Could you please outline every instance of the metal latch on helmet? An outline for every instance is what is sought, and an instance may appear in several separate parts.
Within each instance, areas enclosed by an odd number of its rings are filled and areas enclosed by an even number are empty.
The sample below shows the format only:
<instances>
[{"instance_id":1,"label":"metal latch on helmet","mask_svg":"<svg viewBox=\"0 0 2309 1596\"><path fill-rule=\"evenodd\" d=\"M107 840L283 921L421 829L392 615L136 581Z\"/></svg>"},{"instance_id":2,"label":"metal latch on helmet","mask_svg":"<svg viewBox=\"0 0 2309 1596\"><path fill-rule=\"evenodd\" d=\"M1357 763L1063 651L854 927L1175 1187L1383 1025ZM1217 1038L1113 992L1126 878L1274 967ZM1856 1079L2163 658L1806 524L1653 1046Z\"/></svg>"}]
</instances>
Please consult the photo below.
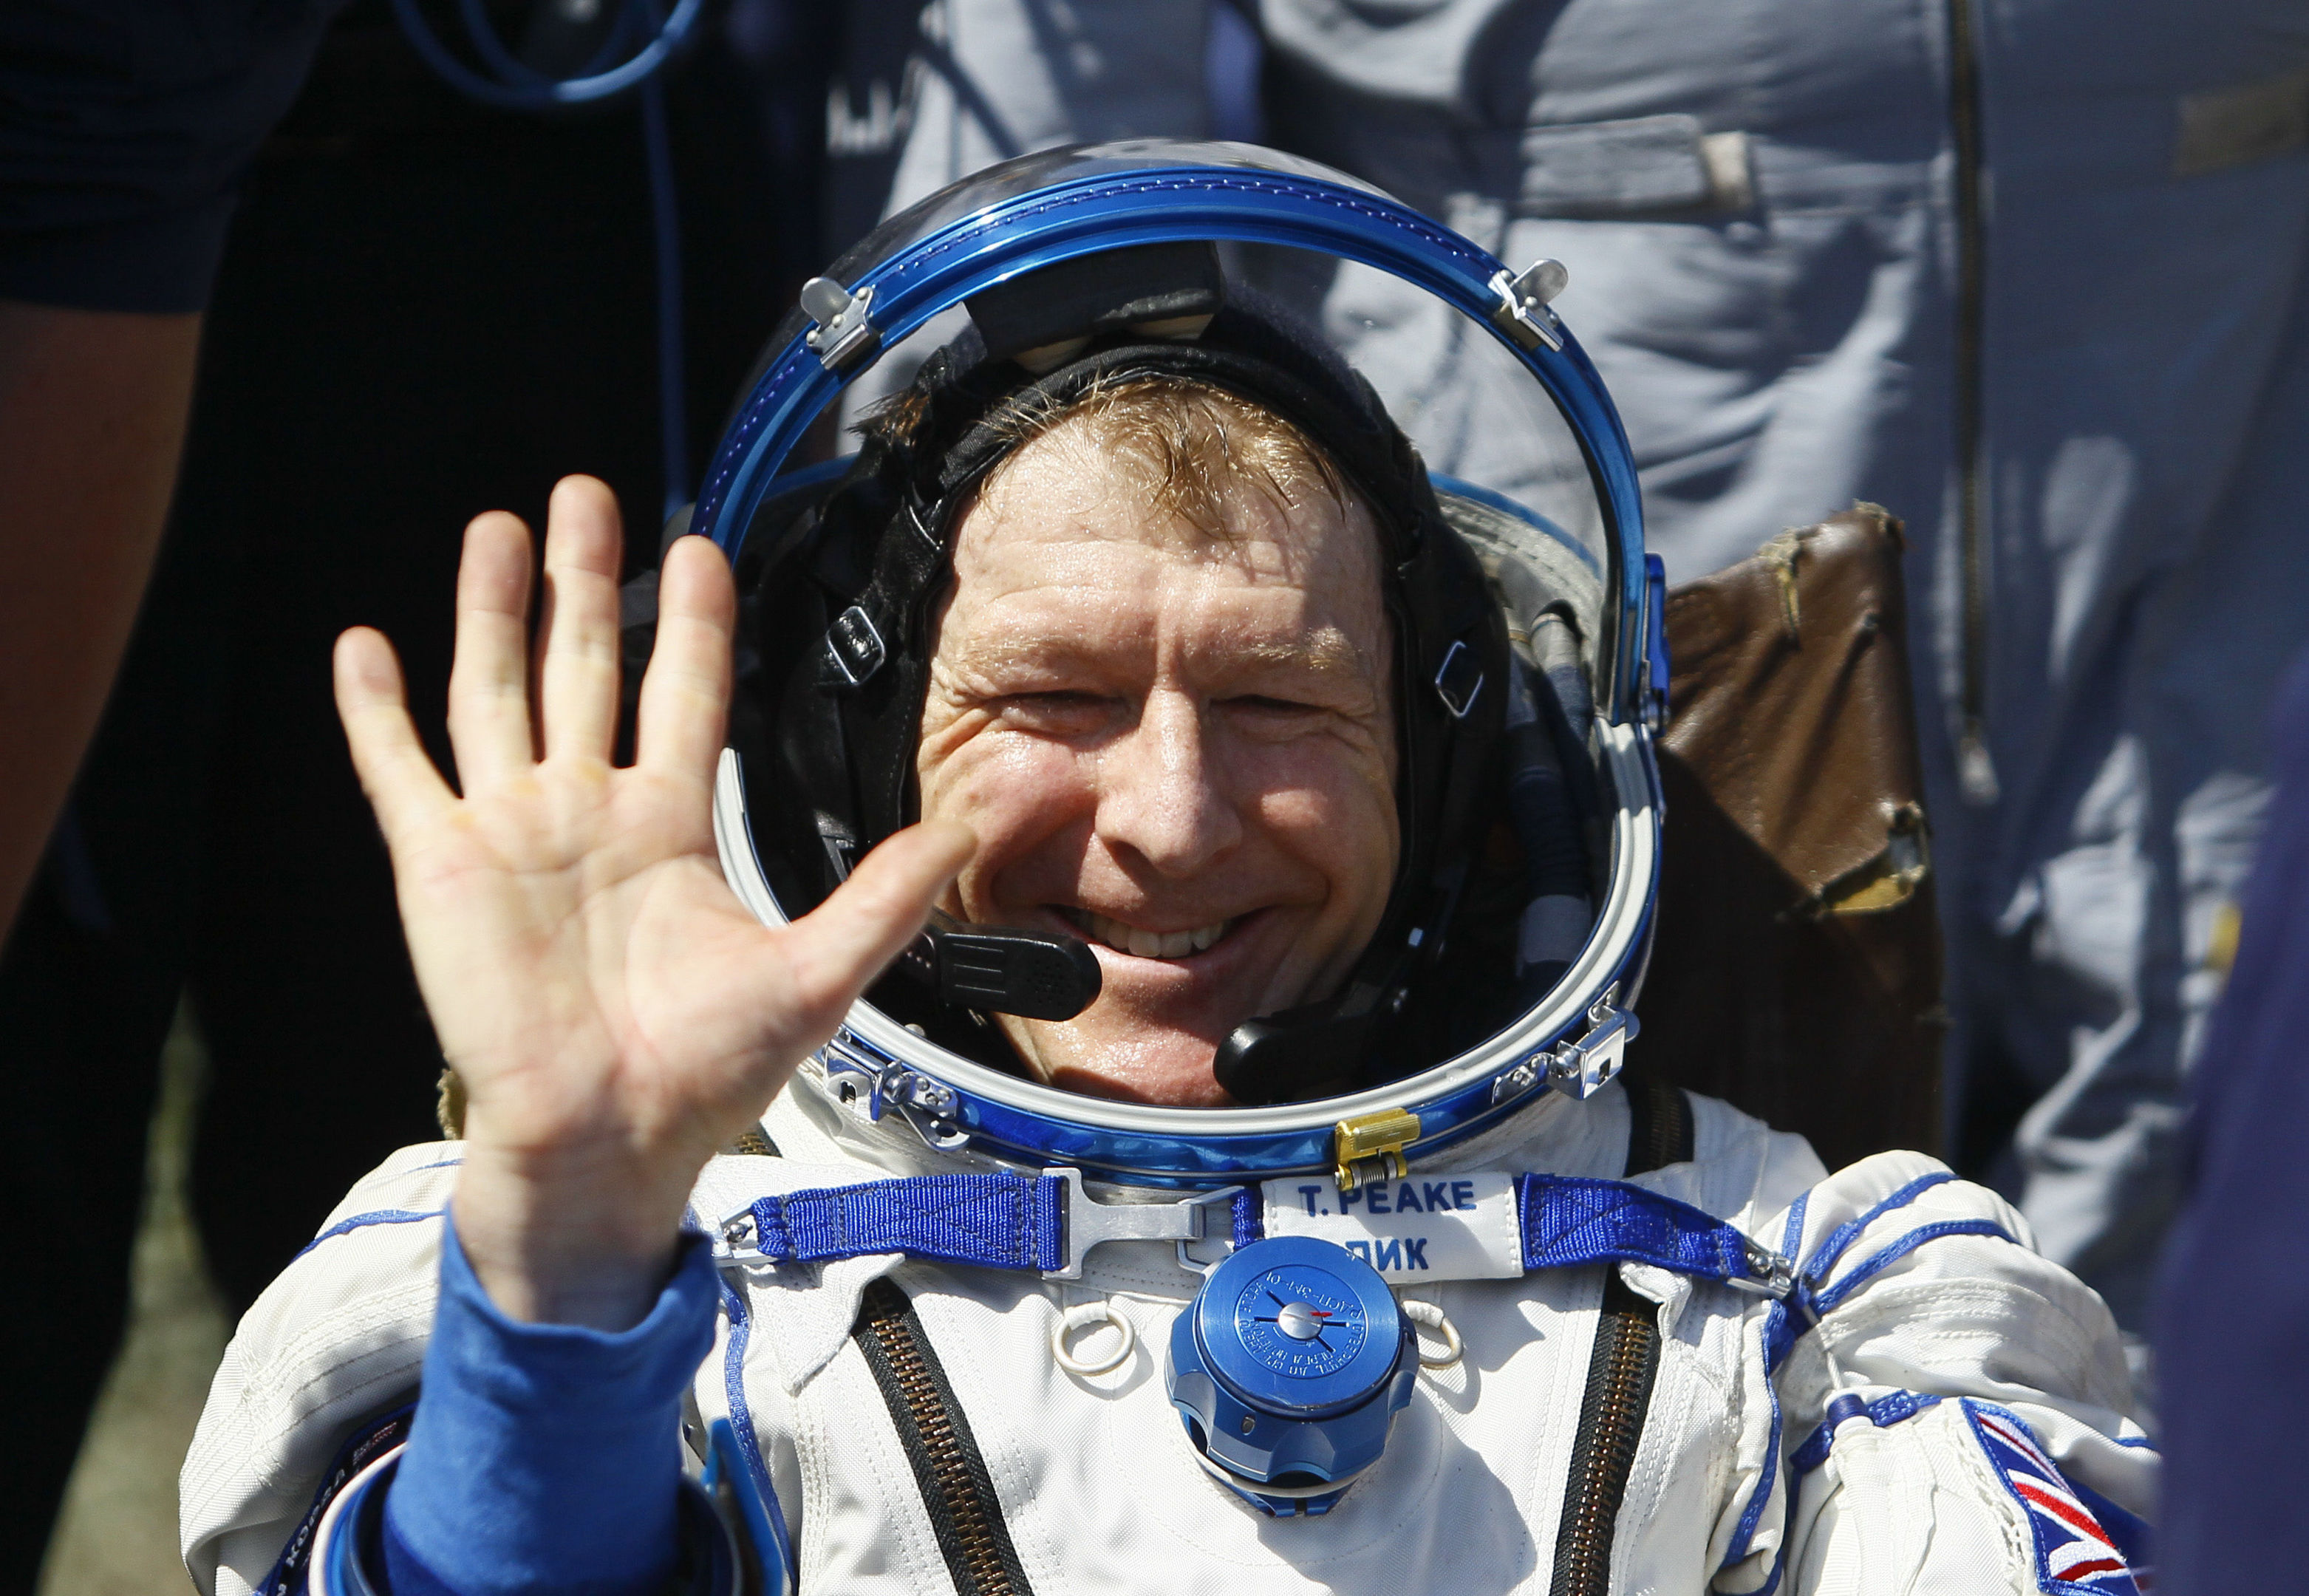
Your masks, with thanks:
<instances>
[{"instance_id":1,"label":"metal latch on helmet","mask_svg":"<svg viewBox=\"0 0 2309 1596\"><path fill-rule=\"evenodd\" d=\"M1351 1192L1368 1180L1404 1179L1409 1169L1405 1149L1421 1134L1422 1122L1417 1115L1402 1109L1388 1109L1337 1121L1335 1129L1335 1182L1340 1193Z\"/></svg>"},{"instance_id":2,"label":"metal latch on helmet","mask_svg":"<svg viewBox=\"0 0 2309 1596\"><path fill-rule=\"evenodd\" d=\"M1088 1251L1103 1242L1120 1240L1168 1240L1175 1243L1182 1265L1198 1272L1208 1266L1193 1260L1188 1247L1210 1234L1208 1212L1215 1204L1230 1203L1241 1186L1195 1194L1169 1203L1101 1203L1087 1196L1080 1169L1062 1167L1044 1169L1043 1178L1057 1178L1065 1183L1063 1260L1060 1267L1042 1272L1046 1280L1079 1280Z\"/></svg>"},{"instance_id":3,"label":"metal latch on helmet","mask_svg":"<svg viewBox=\"0 0 2309 1596\"><path fill-rule=\"evenodd\" d=\"M1620 986L1615 982L1587 1009L1587 1029L1579 1038L1528 1057L1495 1079L1490 1099L1494 1105L1522 1094L1544 1081L1549 1087L1574 1099L1587 1099L1616 1078L1621 1068L1626 1044L1640 1031L1640 1022L1632 1012L1616 1006Z\"/></svg>"},{"instance_id":4,"label":"metal latch on helmet","mask_svg":"<svg viewBox=\"0 0 2309 1596\"><path fill-rule=\"evenodd\" d=\"M862 1095L864 1117L878 1124L886 1113L895 1112L932 1148L948 1152L967 1144L969 1134L951 1118L959 1102L958 1094L947 1085L895 1061L881 1059L850 1043L846 1033L837 1033L820 1052L829 1088L844 1106L857 1106Z\"/></svg>"},{"instance_id":5,"label":"metal latch on helmet","mask_svg":"<svg viewBox=\"0 0 2309 1596\"><path fill-rule=\"evenodd\" d=\"M1568 285L1569 269L1554 259L1542 258L1517 275L1503 268L1492 277L1488 286L1499 299L1489 314L1492 321L1526 349L1543 344L1552 350L1560 351L1563 346L1560 323L1549 304Z\"/></svg>"},{"instance_id":6,"label":"metal latch on helmet","mask_svg":"<svg viewBox=\"0 0 2309 1596\"><path fill-rule=\"evenodd\" d=\"M869 319L873 292L870 285L854 295L830 278L814 277L804 284L800 298L801 307L817 324L806 336L806 343L828 371L840 375L871 358L879 349L880 336Z\"/></svg>"}]
</instances>

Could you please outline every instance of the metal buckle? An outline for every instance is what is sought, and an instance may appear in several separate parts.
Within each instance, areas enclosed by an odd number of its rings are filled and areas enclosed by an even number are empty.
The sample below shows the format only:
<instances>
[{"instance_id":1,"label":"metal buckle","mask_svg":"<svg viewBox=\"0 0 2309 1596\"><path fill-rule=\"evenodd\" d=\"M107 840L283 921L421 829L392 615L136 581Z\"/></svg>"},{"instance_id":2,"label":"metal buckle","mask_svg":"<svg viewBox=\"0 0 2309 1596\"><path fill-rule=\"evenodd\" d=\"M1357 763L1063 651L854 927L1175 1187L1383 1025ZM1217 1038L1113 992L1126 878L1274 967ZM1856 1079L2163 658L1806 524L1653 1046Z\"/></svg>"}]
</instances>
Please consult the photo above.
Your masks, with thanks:
<instances>
[{"instance_id":1,"label":"metal buckle","mask_svg":"<svg viewBox=\"0 0 2309 1596\"><path fill-rule=\"evenodd\" d=\"M1479 697L1487 679L1474 653L1461 641L1454 640L1440 665L1432 683L1441 701L1455 720L1464 719ZM1466 684L1464 692L1458 690L1470 670L1474 674L1472 684Z\"/></svg>"},{"instance_id":2,"label":"metal buckle","mask_svg":"<svg viewBox=\"0 0 2309 1596\"><path fill-rule=\"evenodd\" d=\"M817 276L804 284L800 298L801 307L817 324L806 335L806 342L827 371L839 375L870 358L879 349L879 334L868 319L874 290L870 286L853 295L832 279Z\"/></svg>"},{"instance_id":3,"label":"metal buckle","mask_svg":"<svg viewBox=\"0 0 2309 1596\"><path fill-rule=\"evenodd\" d=\"M852 687L861 685L878 671L886 659L886 648L869 613L861 606L852 605L837 617L826 632L827 652L839 671Z\"/></svg>"},{"instance_id":4,"label":"metal buckle","mask_svg":"<svg viewBox=\"0 0 2309 1596\"><path fill-rule=\"evenodd\" d=\"M1559 353L1563 347L1559 321L1548 305L1568 285L1568 269L1556 260L1542 258L1518 275L1503 268L1491 279L1489 286L1499 300L1490 312L1490 319L1526 350L1542 344Z\"/></svg>"},{"instance_id":5,"label":"metal buckle","mask_svg":"<svg viewBox=\"0 0 2309 1596\"><path fill-rule=\"evenodd\" d=\"M1751 1240L1744 1243L1745 1260L1750 1270L1756 1278L1732 1278L1724 1282L1733 1289L1751 1294L1779 1299L1786 1298L1794 1289L1794 1267L1791 1260Z\"/></svg>"},{"instance_id":6,"label":"metal buckle","mask_svg":"<svg viewBox=\"0 0 2309 1596\"><path fill-rule=\"evenodd\" d=\"M1243 1188L1231 1186L1215 1192L1194 1194L1171 1203L1101 1203L1088 1197L1079 1169L1061 1167L1044 1169L1043 1178L1057 1178L1065 1183L1064 1260L1060 1267L1042 1272L1044 1279L1068 1281L1080 1279L1087 1252L1104 1242L1119 1240L1174 1241L1182 1264L1199 1272L1207 1267L1190 1258L1189 1244L1206 1238L1206 1206L1228 1200Z\"/></svg>"},{"instance_id":7,"label":"metal buckle","mask_svg":"<svg viewBox=\"0 0 2309 1596\"><path fill-rule=\"evenodd\" d=\"M759 1264L774 1264L759 1248L757 1224L750 1203L723 1217L714 1227L710 1251L716 1266L745 1268Z\"/></svg>"},{"instance_id":8,"label":"metal buckle","mask_svg":"<svg viewBox=\"0 0 2309 1596\"><path fill-rule=\"evenodd\" d=\"M1335 1128L1335 1183L1341 1193L1352 1191L1369 1179L1404 1179L1409 1168L1405 1148L1418 1138L1423 1127L1418 1115L1398 1109L1391 1109L1338 1121Z\"/></svg>"}]
</instances>

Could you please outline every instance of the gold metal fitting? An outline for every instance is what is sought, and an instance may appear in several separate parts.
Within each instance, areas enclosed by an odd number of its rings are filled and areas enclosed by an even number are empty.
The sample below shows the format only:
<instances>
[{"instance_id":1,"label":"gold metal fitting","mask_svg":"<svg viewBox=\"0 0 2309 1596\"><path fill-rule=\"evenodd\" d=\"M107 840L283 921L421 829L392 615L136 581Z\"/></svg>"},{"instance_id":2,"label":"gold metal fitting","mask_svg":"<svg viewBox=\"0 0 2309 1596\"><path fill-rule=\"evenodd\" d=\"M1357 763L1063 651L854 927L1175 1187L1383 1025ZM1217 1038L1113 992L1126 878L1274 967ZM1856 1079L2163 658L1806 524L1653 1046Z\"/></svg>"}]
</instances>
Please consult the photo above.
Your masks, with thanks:
<instances>
[{"instance_id":1,"label":"gold metal fitting","mask_svg":"<svg viewBox=\"0 0 2309 1596\"><path fill-rule=\"evenodd\" d=\"M1335 1181L1341 1193L1352 1191L1367 1180L1404 1178L1409 1168L1404 1149L1420 1136L1423 1124L1417 1116L1403 1109L1386 1109L1338 1121L1335 1130Z\"/></svg>"}]
</instances>

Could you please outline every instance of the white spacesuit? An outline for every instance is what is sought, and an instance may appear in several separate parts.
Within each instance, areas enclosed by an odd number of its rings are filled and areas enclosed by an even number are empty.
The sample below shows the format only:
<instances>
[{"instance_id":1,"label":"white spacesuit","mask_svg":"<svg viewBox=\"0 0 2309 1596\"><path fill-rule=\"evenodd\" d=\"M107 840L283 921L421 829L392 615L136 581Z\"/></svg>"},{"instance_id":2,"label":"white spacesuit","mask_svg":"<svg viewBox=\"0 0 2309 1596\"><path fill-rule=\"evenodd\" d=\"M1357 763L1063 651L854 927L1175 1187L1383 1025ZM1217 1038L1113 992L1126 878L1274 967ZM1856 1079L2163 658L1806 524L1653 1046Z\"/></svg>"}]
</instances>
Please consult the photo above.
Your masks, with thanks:
<instances>
[{"instance_id":1,"label":"white spacesuit","mask_svg":"<svg viewBox=\"0 0 2309 1596\"><path fill-rule=\"evenodd\" d=\"M1648 738L1665 664L1626 447L1592 371L1549 310L1550 263L1517 276L1432 224L1344 178L1240 147L1140 145L1029 159L900 219L810 289L718 461L696 521L731 548L757 537L757 716L739 715L720 767L714 830L731 885L766 924L789 919L906 815L905 781L861 777L921 724L919 606L936 573L921 557L987 429L962 421L930 461L771 484L779 460L862 360L959 299L979 325L969 373L1012 357L1038 393L1152 371L1189 372L1288 404L1372 503L1388 531L1405 761L1404 862L1371 952L1336 997L1245 1023L1214 1065L1240 1107L1184 1108L1064 1093L1005 1067L978 1014L1075 1015L1099 990L1078 941L939 921L692 1193L690 1215L713 1243L722 1310L683 1411L697 1504L680 1590L987 1592L2133 1592L2156 1480L2114 1325L2097 1296L2036 1253L2016 1212L1918 1154L1886 1153L1829 1176L1804 1143L1710 1100L1616 1076L1649 936L1659 812ZM221 1594L381 1591L362 1514L388 1488L428 1351L459 1144L405 1149L359 1186L240 1325L185 1470L182 1527L195 1581ZM1428 479L1353 380L1260 342L1274 330L1205 241L1331 251L1419 284L1535 377L1512 500L1483 482ZM1524 843L1503 919L1479 884L1500 775L1552 794L1497 820ZM1579 839L1568 872L1545 863L1551 835ZM1467 969L1513 1001L1475 1002Z\"/></svg>"}]
</instances>

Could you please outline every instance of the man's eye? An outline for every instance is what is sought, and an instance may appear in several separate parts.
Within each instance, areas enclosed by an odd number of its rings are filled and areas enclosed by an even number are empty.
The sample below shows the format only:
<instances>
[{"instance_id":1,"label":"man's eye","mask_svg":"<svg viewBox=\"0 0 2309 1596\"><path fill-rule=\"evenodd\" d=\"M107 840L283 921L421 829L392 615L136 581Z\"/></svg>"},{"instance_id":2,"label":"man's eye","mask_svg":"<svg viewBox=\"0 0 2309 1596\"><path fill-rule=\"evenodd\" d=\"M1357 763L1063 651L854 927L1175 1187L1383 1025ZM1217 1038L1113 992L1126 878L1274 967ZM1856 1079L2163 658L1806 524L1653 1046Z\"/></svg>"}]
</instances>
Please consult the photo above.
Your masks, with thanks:
<instances>
[{"instance_id":1,"label":"man's eye","mask_svg":"<svg viewBox=\"0 0 2309 1596\"><path fill-rule=\"evenodd\" d=\"M1263 715L1309 715L1321 712L1318 705L1266 695L1250 694L1233 697L1224 701L1228 706Z\"/></svg>"}]
</instances>

